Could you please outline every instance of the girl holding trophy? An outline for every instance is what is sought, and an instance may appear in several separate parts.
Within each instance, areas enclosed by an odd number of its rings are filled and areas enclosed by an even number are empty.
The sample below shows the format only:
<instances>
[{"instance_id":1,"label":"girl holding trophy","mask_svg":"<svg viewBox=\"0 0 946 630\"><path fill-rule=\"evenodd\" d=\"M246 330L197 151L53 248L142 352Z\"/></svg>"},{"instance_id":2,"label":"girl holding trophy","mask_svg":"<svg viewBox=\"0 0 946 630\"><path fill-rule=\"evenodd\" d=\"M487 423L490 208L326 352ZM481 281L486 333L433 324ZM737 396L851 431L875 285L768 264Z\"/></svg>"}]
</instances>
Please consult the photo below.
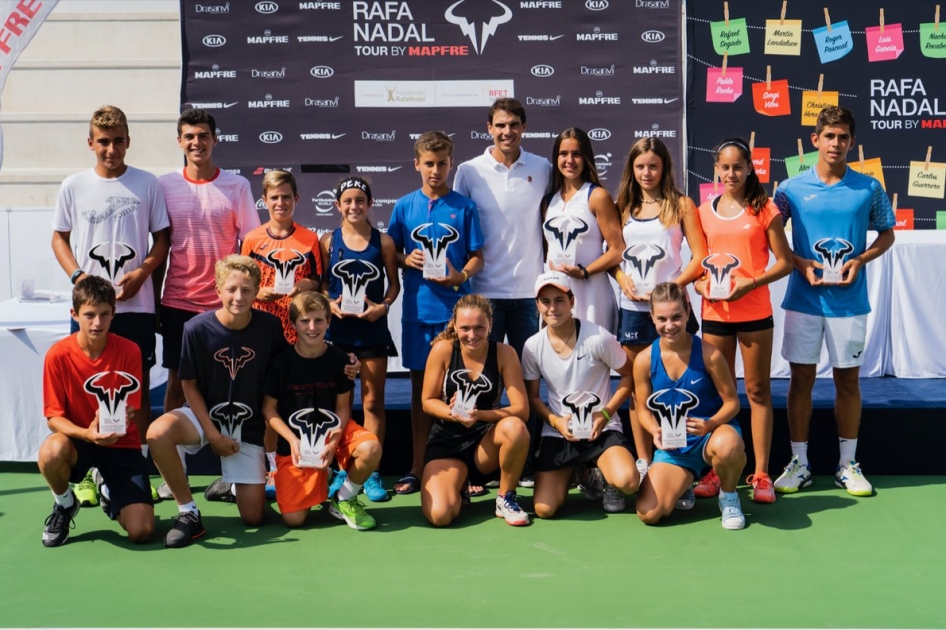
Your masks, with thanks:
<instances>
[{"instance_id":1,"label":"girl holding trophy","mask_svg":"<svg viewBox=\"0 0 946 630\"><path fill-rule=\"evenodd\" d=\"M492 320L492 308L488 299L476 294L469 294L458 299L446 328L434 341L426 364L422 392L423 410L434 418L427 445L422 480L421 506L425 517L436 527L448 526L459 514L460 508L469 501L466 492L470 483L481 484L486 481L485 476L500 469L500 482L495 514L510 525L521 526L530 524L529 516L519 507L515 490L525 463L530 441L526 421L529 411L518 356L511 346L488 339ZM504 390L510 403L506 406L500 406Z\"/></svg>"},{"instance_id":2,"label":"girl holding trophy","mask_svg":"<svg viewBox=\"0 0 946 630\"><path fill-rule=\"evenodd\" d=\"M373 200L369 183L360 177L348 177L339 182L336 189L336 206L342 217L342 226L321 238L321 252L324 270L321 290L327 294L331 308L331 326L326 338L337 348L354 355L361 361L360 373L365 427L383 443L385 432L385 414L384 395L388 358L397 354L387 323L388 311L400 292L400 285L393 239L370 225L368 215ZM365 495L372 501L387 501L389 496L378 473L374 472L364 485Z\"/></svg>"},{"instance_id":3,"label":"girl holding trophy","mask_svg":"<svg viewBox=\"0 0 946 630\"><path fill-rule=\"evenodd\" d=\"M719 504L722 515L722 526L727 529L741 529L746 525L736 487L746 460L741 432L735 417L740 407L730 369L721 352L709 343L686 331L685 324L689 315L689 304L685 289L670 282L657 285L651 293L651 315L660 337L637 355L633 367L639 422L652 436L657 450L651 467L641 486L637 501L637 514L645 524L653 525L672 513L678 500L692 485L693 479L710 468L720 480Z\"/></svg>"},{"instance_id":4,"label":"girl holding trophy","mask_svg":"<svg viewBox=\"0 0 946 630\"><path fill-rule=\"evenodd\" d=\"M718 348L728 363L731 376L735 379L735 364L737 344L742 356L745 373L745 386L750 405L755 471L746 481L753 486L753 501L761 503L775 502L774 488L768 472L773 420L770 385L771 359L774 323L768 285L791 272L792 257L778 209L768 196L753 168L749 144L740 138L726 139L714 149L716 171L723 185L723 194L699 206L700 222L706 236L709 254L702 262L707 274L695 284L702 297L702 322L704 338ZM698 497L709 497L718 495L721 482L711 470L693 491ZM769 267L770 251L774 254L775 262Z\"/></svg>"}]
</instances>

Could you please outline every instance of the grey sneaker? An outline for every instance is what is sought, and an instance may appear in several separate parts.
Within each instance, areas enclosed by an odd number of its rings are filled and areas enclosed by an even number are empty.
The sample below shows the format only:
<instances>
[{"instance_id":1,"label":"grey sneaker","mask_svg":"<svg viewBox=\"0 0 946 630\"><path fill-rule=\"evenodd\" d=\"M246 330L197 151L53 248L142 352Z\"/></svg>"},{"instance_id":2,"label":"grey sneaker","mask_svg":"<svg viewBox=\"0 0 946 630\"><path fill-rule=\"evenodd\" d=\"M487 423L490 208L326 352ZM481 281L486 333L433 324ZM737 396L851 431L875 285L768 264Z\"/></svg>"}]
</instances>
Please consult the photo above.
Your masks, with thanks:
<instances>
[{"instance_id":1,"label":"grey sneaker","mask_svg":"<svg viewBox=\"0 0 946 630\"><path fill-rule=\"evenodd\" d=\"M54 501L53 512L46 518L44 531L42 537L42 544L46 547L54 547L62 545L67 541L70 529L74 524L73 519L80 509L80 505L79 501L76 497L74 491L70 490L73 500L73 506L70 508L64 508Z\"/></svg>"},{"instance_id":2,"label":"grey sneaker","mask_svg":"<svg viewBox=\"0 0 946 630\"><path fill-rule=\"evenodd\" d=\"M605 482L603 486L602 499L602 503L604 511L610 513L623 512L626 506L625 496L622 491Z\"/></svg>"},{"instance_id":3,"label":"grey sneaker","mask_svg":"<svg viewBox=\"0 0 946 630\"><path fill-rule=\"evenodd\" d=\"M695 506L696 498L692 485L676 500L675 508L679 510L690 510Z\"/></svg>"},{"instance_id":4,"label":"grey sneaker","mask_svg":"<svg viewBox=\"0 0 946 630\"><path fill-rule=\"evenodd\" d=\"M233 484L226 482L221 478L217 478L205 489L204 496L209 501L219 501L231 503L236 503L236 498L233 489Z\"/></svg>"},{"instance_id":5,"label":"grey sneaker","mask_svg":"<svg viewBox=\"0 0 946 630\"><path fill-rule=\"evenodd\" d=\"M156 492L159 499L164 500L173 500L173 495L169 487L165 481L157 488Z\"/></svg>"},{"instance_id":6,"label":"grey sneaker","mask_svg":"<svg viewBox=\"0 0 946 630\"><path fill-rule=\"evenodd\" d=\"M597 502L602 500L602 497L605 483L601 471L596 467L581 467L579 475L579 487L583 490L586 500Z\"/></svg>"},{"instance_id":7,"label":"grey sneaker","mask_svg":"<svg viewBox=\"0 0 946 630\"><path fill-rule=\"evenodd\" d=\"M720 493L718 501L721 512L721 523L723 528L730 530L739 530L744 528L746 523L738 495L731 499L724 499L722 493Z\"/></svg>"},{"instance_id":8,"label":"grey sneaker","mask_svg":"<svg viewBox=\"0 0 946 630\"><path fill-rule=\"evenodd\" d=\"M166 535L164 543L165 547L172 548L181 548L187 546L194 540L202 536L206 533L199 512L180 512L174 518L174 522L171 529Z\"/></svg>"}]
</instances>

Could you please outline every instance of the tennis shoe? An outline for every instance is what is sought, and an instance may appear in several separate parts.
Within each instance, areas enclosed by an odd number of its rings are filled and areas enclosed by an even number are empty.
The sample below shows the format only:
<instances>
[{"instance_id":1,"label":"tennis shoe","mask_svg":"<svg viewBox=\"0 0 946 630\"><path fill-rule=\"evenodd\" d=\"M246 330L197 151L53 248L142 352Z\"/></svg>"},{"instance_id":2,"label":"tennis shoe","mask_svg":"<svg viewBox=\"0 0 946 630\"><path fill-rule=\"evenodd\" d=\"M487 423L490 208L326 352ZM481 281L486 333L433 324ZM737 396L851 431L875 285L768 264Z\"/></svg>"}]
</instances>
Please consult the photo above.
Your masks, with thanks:
<instances>
[{"instance_id":1,"label":"tennis shoe","mask_svg":"<svg viewBox=\"0 0 946 630\"><path fill-rule=\"evenodd\" d=\"M338 491L342 486L347 477L347 472L343 469L338 471L332 471L332 475L329 480L328 493L329 498L335 497Z\"/></svg>"},{"instance_id":2,"label":"tennis shoe","mask_svg":"<svg viewBox=\"0 0 946 630\"><path fill-rule=\"evenodd\" d=\"M738 530L744 528L746 523L738 495L731 499L727 499L720 495L719 500L719 505L721 512L721 523L724 528L730 530Z\"/></svg>"},{"instance_id":3,"label":"tennis shoe","mask_svg":"<svg viewBox=\"0 0 946 630\"><path fill-rule=\"evenodd\" d=\"M358 499L357 495L348 500L337 500L334 494L329 503L329 513L336 518L345 522L350 528L361 531L375 528L377 524L375 519L366 511L364 506Z\"/></svg>"},{"instance_id":4,"label":"tennis shoe","mask_svg":"<svg viewBox=\"0 0 946 630\"><path fill-rule=\"evenodd\" d=\"M602 499L602 505L605 512L611 513L615 513L624 511L626 506L626 501L624 493L620 490L605 482L603 486Z\"/></svg>"},{"instance_id":5,"label":"tennis shoe","mask_svg":"<svg viewBox=\"0 0 946 630\"><path fill-rule=\"evenodd\" d=\"M93 476L93 472L97 469L90 468L87 472L82 481L77 484L74 489L75 494L81 507L92 507L99 504L99 498L96 489L96 485Z\"/></svg>"},{"instance_id":6,"label":"tennis shoe","mask_svg":"<svg viewBox=\"0 0 946 630\"><path fill-rule=\"evenodd\" d=\"M650 464L646 460L640 459L636 459L636 467L639 473L641 481L645 478L648 472Z\"/></svg>"},{"instance_id":7,"label":"tennis shoe","mask_svg":"<svg viewBox=\"0 0 946 630\"><path fill-rule=\"evenodd\" d=\"M810 486L812 482L812 476L808 466L800 463L797 456L793 456L791 460L782 473L774 483L774 490L779 493L788 494L796 493L802 488Z\"/></svg>"},{"instance_id":8,"label":"tennis shoe","mask_svg":"<svg viewBox=\"0 0 946 630\"><path fill-rule=\"evenodd\" d=\"M591 466L582 466L579 475L579 487L583 490L586 500L596 502L602 500L605 481L601 472L597 467Z\"/></svg>"},{"instance_id":9,"label":"tennis shoe","mask_svg":"<svg viewBox=\"0 0 946 630\"><path fill-rule=\"evenodd\" d=\"M535 480L533 475L529 474L522 474L518 482L518 487L529 488L533 488L535 485Z\"/></svg>"},{"instance_id":10,"label":"tennis shoe","mask_svg":"<svg viewBox=\"0 0 946 630\"><path fill-rule=\"evenodd\" d=\"M218 501L232 503L236 503L236 498L233 489L233 484L229 482L225 482L222 478L218 478L211 483L205 490L204 495L206 500L211 501Z\"/></svg>"},{"instance_id":11,"label":"tennis shoe","mask_svg":"<svg viewBox=\"0 0 946 630\"><path fill-rule=\"evenodd\" d=\"M752 501L758 503L774 503L776 498L771 478L765 472L747 476L746 483L752 486Z\"/></svg>"},{"instance_id":12,"label":"tennis shoe","mask_svg":"<svg viewBox=\"0 0 946 630\"><path fill-rule=\"evenodd\" d=\"M73 500L73 505L69 508L65 508L54 502L52 513L46 518L44 531L42 537L42 544L46 547L54 547L62 545L67 541L70 529L74 526L74 519L80 508L80 504L76 496L75 491L70 490Z\"/></svg>"},{"instance_id":13,"label":"tennis shoe","mask_svg":"<svg viewBox=\"0 0 946 630\"><path fill-rule=\"evenodd\" d=\"M363 489L364 493L369 500L373 502L384 502L390 499L388 492L385 488L382 480L378 472L373 472L368 478L363 485Z\"/></svg>"},{"instance_id":14,"label":"tennis shoe","mask_svg":"<svg viewBox=\"0 0 946 630\"><path fill-rule=\"evenodd\" d=\"M267 474L265 485L265 493L266 499L272 500L276 498L275 475L276 470L270 470Z\"/></svg>"},{"instance_id":15,"label":"tennis shoe","mask_svg":"<svg viewBox=\"0 0 946 630\"><path fill-rule=\"evenodd\" d=\"M718 496L720 489L720 481L715 471L711 469L699 482L693 490L694 496L701 498L709 498Z\"/></svg>"},{"instance_id":16,"label":"tennis shoe","mask_svg":"<svg viewBox=\"0 0 946 630\"><path fill-rule=\"evenodd\" d=\"M174 498L172 493L167 483L163 482L157 489L156 492L157 496L162 500L173 500Z\"/></svg>"},{"instance_id":17,"label":"tennis shoe","mask_svg":"<svg viewBox=\"0 0 946 630\"><path fill-rule=\"evenodd\" d=\"M204 535L206 531L202 523L201 517L199 512L185 511L187 512L180 512L174 517L174 521L172 527L166 535L164 543L165 547L172 548L180 548L188 546L192 541Z\"/></svg>"},{"instance_id":18,"label":"tennis shoe","mask_svg":"<svg viewBox=\"0 0 946 630\"><path fill-rule=\"evenodd\" d=\"M852 460L844 467L839 466L835 476L835 483L838 487L843 488L850 494L854 496L864 497L871 496L873 492L873 488L869 481L865 478L860 468L860 464Z\"/></svg>"},{"instance_id":19,"label":"tennis shoe","mask_svg":"<svg viewBox=\"0 0 946 630\"><path fill-rule=\"evenodd\" d=\"M693 486L689 486L684 492L676 501L675 505L675 509L680 510L691 510L695 505L696 501L696 497L694 493Z\"/></svg>"},{"instance_id":20,"label":"tennis shoe","mask_svg":"<svg viewBox=\"0 0 946 630\"><path fill-rule=\"evenodd\" d=\"M514 526L524 526L530 524L530 519L527 513L518 505L516 492L511 490L504 495L498 496L496 500L496 504L495 515L500 518L504 518L507 524Z\"/></svg>"}]
</instances>

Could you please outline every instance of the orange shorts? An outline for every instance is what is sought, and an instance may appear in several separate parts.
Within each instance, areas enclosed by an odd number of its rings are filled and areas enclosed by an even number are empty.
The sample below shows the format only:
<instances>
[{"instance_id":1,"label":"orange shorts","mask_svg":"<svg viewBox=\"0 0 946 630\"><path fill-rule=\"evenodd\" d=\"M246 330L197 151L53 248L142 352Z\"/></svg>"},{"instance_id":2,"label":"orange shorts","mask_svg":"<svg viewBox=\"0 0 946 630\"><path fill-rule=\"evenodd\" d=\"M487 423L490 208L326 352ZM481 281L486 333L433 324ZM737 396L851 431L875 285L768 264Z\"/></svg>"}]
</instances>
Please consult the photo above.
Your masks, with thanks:
<instances>
[{"instance_id":1,"label":"orange shorts","mask_svg":"<svg viewBox=\"0 0 946 630\"><path fill-rule=\"evenodd\" d=\"M276 498L280 513L285 514L305 510L320 504L328 498L328 471L309 468L300 468L293 465L291 456L276 455L277 469L275 474ZM335 452L335 460L341 470L348 470L351 461L352 453L360 444L370 441L377 441L377 437L350 419L346 426Z\"/></svg>"}]
</instances>

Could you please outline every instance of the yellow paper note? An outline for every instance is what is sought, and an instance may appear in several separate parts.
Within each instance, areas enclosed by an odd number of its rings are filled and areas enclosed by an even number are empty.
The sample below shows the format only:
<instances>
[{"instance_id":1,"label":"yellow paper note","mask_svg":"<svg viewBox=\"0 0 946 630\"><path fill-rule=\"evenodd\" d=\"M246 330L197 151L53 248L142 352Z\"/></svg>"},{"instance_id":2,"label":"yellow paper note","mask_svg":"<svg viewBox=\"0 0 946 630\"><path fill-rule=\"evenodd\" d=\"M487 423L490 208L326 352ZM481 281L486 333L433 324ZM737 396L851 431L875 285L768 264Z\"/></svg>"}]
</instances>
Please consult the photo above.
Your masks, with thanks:
<instances>
[{"instance_id":1,"label":"yellow paper note","mask_svg":"<svg viewBox=\"0 0 946 630\"><path fill-rule=\"evenodd\" d=\"M929 163L927 169L927 163L923 161L910 161L910 168L908 190L908 196L944 199L946 195L946 163Z\"/></svg>"},{"instance_id":2,"label":"yellow paper note","mask_svg":"<svg viewBox=\"0 0 946 630\"><path fill-rule=\"evenodd\" d=\"M823 91L819 94L815 89L811 91L805 91L802 93L801 122L801 126L816 126L817 118L823 108L838 105L839 93L836 91Z\"/></svg>"},{"instance_id":3,"label":"yellow paper note","mask_svg":"<svg viewBox=\"0 0 946 630\"><path fill-rule=\"evenodd\" d=\"M881 158L877 157L862 161L849 161L848 164L853 170L871 176L878 180L886 192L885 181L882 168Z\"/></svg>"},{"instance_id":4,"label":"yellow paper note","mask_svg":"<svg viewBox=\"0 0 946 630\"><path fill-rule=\"evenodd\" d=\"M768 55L788 55L797 56L801 55L802 25L802 20L784 20L784 23L778 19L766 20L765 35L765 44L764 53Z\"/></svg>"}]
</instances>

